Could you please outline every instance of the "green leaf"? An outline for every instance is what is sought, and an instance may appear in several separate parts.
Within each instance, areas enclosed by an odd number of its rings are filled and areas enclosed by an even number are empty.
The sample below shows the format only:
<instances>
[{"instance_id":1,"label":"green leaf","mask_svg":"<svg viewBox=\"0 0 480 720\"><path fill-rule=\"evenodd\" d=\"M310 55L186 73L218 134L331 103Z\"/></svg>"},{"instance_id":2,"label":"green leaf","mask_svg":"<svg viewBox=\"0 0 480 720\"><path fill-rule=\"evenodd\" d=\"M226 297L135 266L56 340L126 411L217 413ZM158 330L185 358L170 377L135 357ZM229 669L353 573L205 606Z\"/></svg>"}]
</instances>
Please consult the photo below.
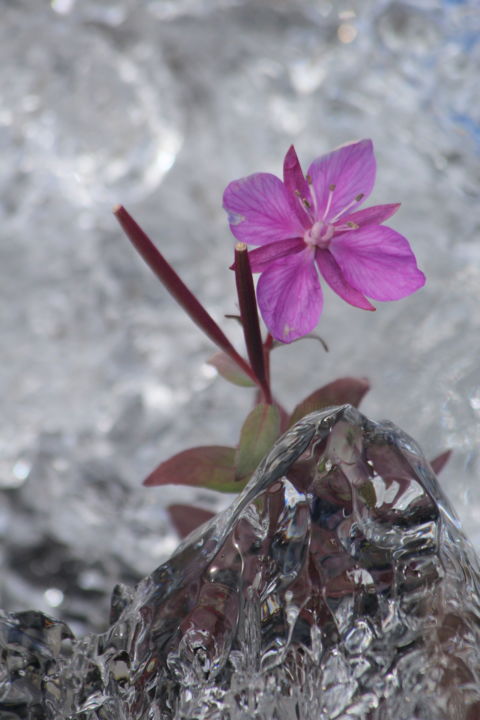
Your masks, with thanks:
<instances>
[{"instance_id":1,"label":"green leaf","mask_svg":"<svg viewBox=\"0 0 480 720\"><path fill-rule=\"evenodd\" d=\"M355 378L347 377L338 379L316 390L295 407L289 421L289 427L309 413L323 409L330 406L342 405L348 403L356 407L358 406L363 397L370 388L369 382L364 378Z\"/></svg>"},{"instance_id":2,"label":"green leaf","mask_svg":"<svg viewBox=\"0 0 480 720\"><path fill-rule=\"evenodd\" d=\"M249 376L239 367L235 361L224 352L217 352L206 362L213 366L223 378L235 385L247 387L253 387L256 385Z\"/></svg>"},{"instance_id":3,"label":"green leaf","mask_svg":"<svg viewBox=\"0 0 480 720\"><path fill-rule=\"evenodd\" d=\"M269 452L280 433L280 413L277 406L266 404L259 404L252 411L246 419L242 427L239 445L236 455L235 463L236 469L236 478L245 479L251 475L265 455Z\"/></svg>"},{"instance_id":4,"label":"green leaf","mask_svg":"<svg viewBox=\"0 0 480 720\"><path fill-rule=\"evenodd\" d=\"M170 484L183 485L208 488L222 492L237 492L243 488L242 484L235 479L235 448L220 446L203 446L191 448L179 453L161 464L146 478L143 484L147 486L152 486Z\"/></svg>"},{"instance_id":5,"label":"green leaf","mask_svg":"<svg viewBox=\"0 0 480 720\"><path fill-rule=\"evenodd\" d=\"M358 493L363 499L368 508L372 509L376 506L377 498L375 488L371 481L366 481L362 486L358 488Z\"/></svg>"}]
</instances>

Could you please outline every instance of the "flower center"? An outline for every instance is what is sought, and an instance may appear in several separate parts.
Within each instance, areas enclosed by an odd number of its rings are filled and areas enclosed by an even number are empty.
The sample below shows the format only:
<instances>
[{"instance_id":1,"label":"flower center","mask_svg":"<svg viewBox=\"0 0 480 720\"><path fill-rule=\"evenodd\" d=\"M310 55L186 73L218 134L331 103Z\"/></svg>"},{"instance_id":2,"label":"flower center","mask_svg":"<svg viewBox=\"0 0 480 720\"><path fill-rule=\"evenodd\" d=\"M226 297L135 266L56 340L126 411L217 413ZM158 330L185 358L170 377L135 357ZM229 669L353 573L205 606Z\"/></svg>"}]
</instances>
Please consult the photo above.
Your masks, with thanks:
<instances>
[{"instance_id":1,"label":"flower center","mask_svg":"<svg viewBox=\"0 0 480 720\"><path fill-rule=\"evenodd\" d=\"M303 209L312 223L311 227L304 232L304 242L311 248L327 249L329 247L331 240L336 233L343 232L355 229L359 227L356 223L347 221L340 224L338 222L350 209L358 204L364 197L363 192L357 195L332 217L326 219L331 210L333 198L336 188L336 184L331 183L328 187L328 194L326 204L321 219L317 219L319 216L319 210L311 176L307 175L305 178L309 187L310 200L302 196L298 188L294 193Z\"/></svg>"},{"instance_id":2,"label":"flower center","mask_svg":"<svg viewBox=\"0 0 480 720\"><path fill-rule=\"evenodd\" d=\"M321 220L317 220L304 234L304 240L306 244L312 247L317 247L321 249L327 249L335 232L335 229L333 225L326 223Z\"/></svg>"}]
</instances>

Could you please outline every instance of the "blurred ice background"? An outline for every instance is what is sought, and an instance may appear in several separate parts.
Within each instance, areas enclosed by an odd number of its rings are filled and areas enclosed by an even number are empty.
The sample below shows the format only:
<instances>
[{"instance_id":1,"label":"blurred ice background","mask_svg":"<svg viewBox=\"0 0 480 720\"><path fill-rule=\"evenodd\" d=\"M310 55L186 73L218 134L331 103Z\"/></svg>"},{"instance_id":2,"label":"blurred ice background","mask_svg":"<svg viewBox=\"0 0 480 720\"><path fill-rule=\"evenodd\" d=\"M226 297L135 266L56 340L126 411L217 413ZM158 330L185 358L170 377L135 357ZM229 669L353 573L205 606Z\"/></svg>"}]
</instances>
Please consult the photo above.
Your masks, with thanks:
<instances>
[{"instance_id":1,"label":"blurred ice background","mask_svg":"<svg viewBox=\"0 0 480 720\"><path fill-rule=\"evenodd\" d=\"M195 444L234 444L251 400L249 392L217 380L204 361L214 350L174 303L130 247L110 213L113 203L124 203L240 348L240 330L222 314L235 311L233 277L229 270L233 244L221 206L222 190L230 180L258 170L280 173L284 152L293 141L304 163L346 141L371 136L377 149L378 175L372 203L402 201L403 207L391 224L408 237L429 280L426 289L406 300L379 306L375 315L352 309L328 292L319 332L331 347L328 355L311 340L277 350L273 360L278 395L290 406L316 387L343 374L368 375L374 387L361 409L373 419L389 418L415 437L430 458L450 446L455 452L440 480L477 549L480 545L479 441L480 437L480 260L478 199L480 143L480 8L476 0L87 0L0 0L0 300L2 422L0 436L0 606L7 610L39 609L66 620L76 632L103 628L107 624L109 595L116 581L133 582L163 561L178 543L164 507L173 502L195 502L211 509L221 505L214 494L181 488L144 489L140 481L161 459Z\"/></svg>"}]
</instances>

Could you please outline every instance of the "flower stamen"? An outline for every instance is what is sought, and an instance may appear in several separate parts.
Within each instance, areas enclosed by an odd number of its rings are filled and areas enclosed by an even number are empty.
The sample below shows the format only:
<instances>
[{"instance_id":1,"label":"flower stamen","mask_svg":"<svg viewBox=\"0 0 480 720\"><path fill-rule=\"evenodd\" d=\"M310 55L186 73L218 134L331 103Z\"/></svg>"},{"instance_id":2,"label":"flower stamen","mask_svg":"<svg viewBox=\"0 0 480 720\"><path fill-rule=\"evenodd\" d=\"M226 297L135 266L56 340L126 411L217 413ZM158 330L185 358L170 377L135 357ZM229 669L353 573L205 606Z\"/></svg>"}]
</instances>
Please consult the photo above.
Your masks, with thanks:
<instances>
[{"instance_id":1,"label":"flower stamen","mask_svg":"<svg viewBox=\"0 0 480 720\"><path fill-rule=\"evenodd\" d=\"M358 224L351 221L349 221L341 225L336 225L335 227L335 232L342 231L355 230L359 228L360 227Z\"/></svg>"},{"instance_id":2,"label":"flower stamen","mask_svg":"<svg viewBox=\"0 0 480 720\"><path fill-rule=\"evenodd\" d=\"M329 194L327 200L327 204L323 215L322 220L325 220L330 210L333 197L333 194L336 188L336 184L330 184L328 190L329 188Z\"/></svg>"},{"instance_id":3,"label":"flower stamen","mask_svg":"<svg viewBox=\"0 0 480 720\"><path fill-rule=\"evenodd\" d=\"M296 189L295 191L294 189L294 194L297 198L299 201L301 207L306 213L310 220L311 219L311 215L310 211L311 207L310 203L304 198L302 198L300 191Z\"/></svg>"},{"instance_id":4,"label":"flower stamen","mask_svg":"<svg viewBox=\"0 0 480 720\"><path fill-rule=\"evenodd\" d=\"M306 177L307 184L309 185L310 196L312 200L314 211L315 216L318 217L318 211L317 200L315 192L313 186L313 181L311 175L308 174Z\"/></svg>"},{"instance_id":5,"label":"flower stamen","mask_svg":"<svg viewBox=\"0 0 480 720\"><path fill-rule=\"evenodd\" d=\"M361 193L356 196L355 197L351 202L335 215L335 217L330 220L331 223L335 222L353 206L359 202L363 199L364 195L365 194Z\"/></svg>"}]
</instances>

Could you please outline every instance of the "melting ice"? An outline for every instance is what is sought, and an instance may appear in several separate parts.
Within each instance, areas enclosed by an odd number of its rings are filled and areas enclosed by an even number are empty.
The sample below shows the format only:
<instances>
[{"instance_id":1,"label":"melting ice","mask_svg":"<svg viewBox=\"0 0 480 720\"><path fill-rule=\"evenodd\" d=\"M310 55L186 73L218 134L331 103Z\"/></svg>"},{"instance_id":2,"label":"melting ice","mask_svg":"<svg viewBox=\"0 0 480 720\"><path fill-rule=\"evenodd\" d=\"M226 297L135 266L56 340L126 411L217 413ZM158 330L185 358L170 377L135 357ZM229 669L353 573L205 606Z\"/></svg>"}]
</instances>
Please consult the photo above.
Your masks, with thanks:
<instances>
[{"instance_id":1,"label":"melting ice","mask_svg":"<svg viewBox=\"0 0 480 720\"><path fill-rule=\"evenodd\" d=\"M116 586L112 599L111 624L107 632L76 640L68 626L33 610L1 617L0 716L2 720L79 718L91 720L297 720L301 718L385 720L474 720L480 716L480 568L432 471L415 442L390 423L375 424L348 405L307 416L281 438L232 506L192 533L169 559L135 587Z\"/></svg>"}]
</instances>

